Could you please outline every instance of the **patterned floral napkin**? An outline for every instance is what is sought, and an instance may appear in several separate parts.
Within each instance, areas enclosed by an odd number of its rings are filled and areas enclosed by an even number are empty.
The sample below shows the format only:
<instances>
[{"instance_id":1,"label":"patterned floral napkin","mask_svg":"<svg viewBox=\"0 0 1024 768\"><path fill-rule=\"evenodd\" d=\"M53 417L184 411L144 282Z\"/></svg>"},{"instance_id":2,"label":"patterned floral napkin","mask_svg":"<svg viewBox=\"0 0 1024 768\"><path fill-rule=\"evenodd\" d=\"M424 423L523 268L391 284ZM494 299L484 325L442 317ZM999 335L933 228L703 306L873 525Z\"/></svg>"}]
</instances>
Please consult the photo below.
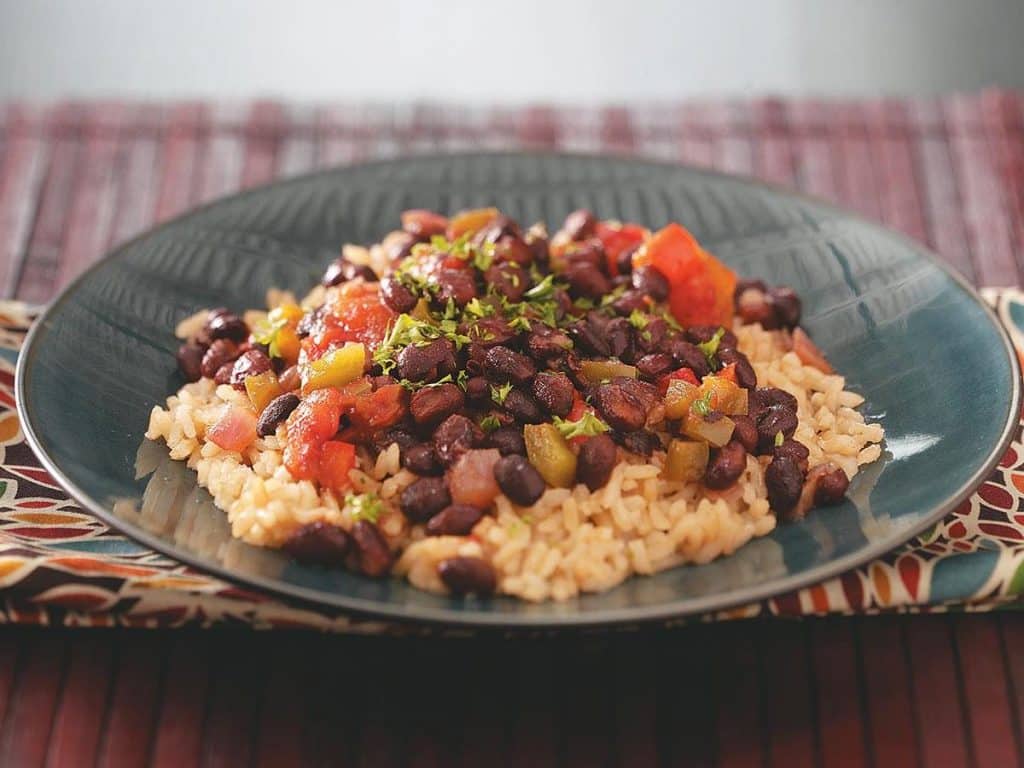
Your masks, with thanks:
<instances>
[{"instance_id":1,"label":"patterned floral napkin","mask_svg":"<svg viewBox=\"0 0 1024 768\"><path fill-rule=\"evenodd\" d=\"M336 610L299 606L207 576L137 544L110 529L77 506L42 467L23 439L14 403L14 363L34 313L22 304L0 301L0 622L74 626L127 626L172 627L234 623L263 628L298 627L352 633L416 633L422 629L350 617ZM902 611L979 610L1013 606L1024 585L1024 443L1020 424L1005 458L973 496L934 528L884 557L829 581L766 601L709 617L715 619L776 615ZM989 289L982 292L1009 331L1019 355L1024 348L1024 293L1015 289Z\"/></svg>"}]
</instances>

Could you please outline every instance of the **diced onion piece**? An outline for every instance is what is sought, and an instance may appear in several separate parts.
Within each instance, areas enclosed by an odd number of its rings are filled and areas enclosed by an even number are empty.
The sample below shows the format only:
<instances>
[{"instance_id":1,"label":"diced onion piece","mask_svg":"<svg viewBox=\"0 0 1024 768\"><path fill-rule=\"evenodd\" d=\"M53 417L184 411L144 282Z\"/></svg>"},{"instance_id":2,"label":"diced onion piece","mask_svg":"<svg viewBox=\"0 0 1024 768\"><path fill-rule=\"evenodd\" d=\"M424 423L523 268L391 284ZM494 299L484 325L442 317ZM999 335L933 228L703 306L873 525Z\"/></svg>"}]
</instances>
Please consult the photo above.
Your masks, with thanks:
<instances>
[{"instance_id":1,"label":"diced onion piece","mask_svg":"<svg viewBox=\"0 0 1024 768\"><path fill-rule=\"evenodd\" d=\"M528 459L549 485L556 487L571 487L575 481L577 458L557 428L551 423L533 425L525 425L524 430L524 439L526 446Z\"/></svg>"},{"instance_id":2,"label":"diced onion piece","mask_svg":"<svg viewBox=\"0 0 1024 768\"><path fill-rule=\"evenodd\" d=\"M703 440L716 447L721 447L727 444L731 438L735 425L733 421L724 415L711 419L691 412L686 415L682 425L682 433L687 436L696 440Z\"/></svg>"},{"instance_id":3,"label":"diced onion piece","mask_svg":"<svg viewBox=\"0 0 1024 768\"><path fill-rule=\"evenodd\" d=\"M580 374L593 385L621 376L631 379L636 379L636 368L631 365L627 365L616 360L584 360L580 365Z\"/></svg>"},{"instance_id":4,"label":"diced onion piece","mask_svg":"<svg viewBox=\"0 0 1024 768\"><path fill-rule=\"evenodd\" d=\"M668 480L688 482L701 480L704 476L709 457L709 447L707 442L699 441L678 440L674 439L670 442L663 474Z\"/></svg>"},{"instance_id":5,"label":"diced onion piece","mask_svg":"<svg viewBox=\"0 0 1024 768\"><path fill-rule=\"evenodd\" d=\"M344 347L330 351L318 359L308 364L303 371L303 394L328 387L340 387L362 376L366 361L366 354L364 345L360 343L347 343Z\"/></svg>"},{"instance_id":6,"label":"diced onion piece","mask_svg":"<svg viewBox=\"0 0 1024 768\"><path fill-rule=\"evenodd\" d=\"M448 240L454 240L465 234L474 232L482 228L500 214L498 208L483 208L460 212L449 220L447 234Z\"/></svg>"},{"instance_id":7,"label":"diced onion piece","mask_svg":"<svg viewBox=\"0 0 1024 768\"><path fill-rule=\"evenodd\" d=\"M703 381L700 389L703 396L711 392L708 404L711 410L717 410L730 415L745 415L747 411L747 405L746 390L738 386L735 382L721 376L706 376Z\"/></svg>"},{"instance_id":8,"label":"diced onion piece","mask_svg":"<svg viewBox=\"0 0 1024 768\"><path fill-rule=\"evenodd\" d=\"M239 406L229 406L218 420L207 430L206 438L224 450L240 452L246 449L257 437L256 426L257 422L255 414L247 408Z\"/></svg>"},{"instance_id":9,"label":"diced onion piece","mask_svg":"<svg viewBox=\"0 0 1024 768\"><path fill-rule=\"evenodd\" d=\"M701 391L699 387L683 379L673 379L669 383L665 398L665 414L668 419L679 419L685 417L689 412L692 405L699 396Z\"/></svg>"}]
</instances>

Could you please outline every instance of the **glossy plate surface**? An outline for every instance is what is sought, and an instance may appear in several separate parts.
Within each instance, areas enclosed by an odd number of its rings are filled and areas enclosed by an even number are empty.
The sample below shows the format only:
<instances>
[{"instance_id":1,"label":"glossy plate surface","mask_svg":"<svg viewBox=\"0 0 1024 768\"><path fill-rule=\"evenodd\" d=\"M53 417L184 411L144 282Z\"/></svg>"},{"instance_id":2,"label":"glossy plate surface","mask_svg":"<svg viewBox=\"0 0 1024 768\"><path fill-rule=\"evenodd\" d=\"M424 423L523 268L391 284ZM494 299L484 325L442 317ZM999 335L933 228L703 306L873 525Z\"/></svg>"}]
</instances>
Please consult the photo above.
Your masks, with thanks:
<instances>
[{"instance_id":1,"label":"glossy plate surface","mask_svg":"<svg viewBox=\"0 0 1024 768\"><path fill-rule=\"evenodd\" d=\"M20 359L18 378L19 407L27 436L49 469L88 510L145 544L204 570L303 599L381 616L465 624L557 626L642 621L734 606L826 578L892 549L946 514L976 486L1003 454L1019 405L1018 367L1007 338L972 290L914 243L822 204L738 179L674 166L613 158L512 154L419 158L348 168L292 180L224 200L161 227L119 249L72 284L37 324ZM188 470L143 439L151 407L182 384L175 371L175 323L200 308L224 304L236 310L262 306L266 289L275 285L303 295L344 242L371 243L396 225L400 211L414 207L450 211L492 204L526 222L542 219L554 228L571 209L588 206L601 217L634 220L655 228L676 219L740 273L795 287L805 302L805 326L853 388L867 397L863 410L869 420L881 419L887 434L884 458L855 477L848 501L754 541L729 558L630 580L615 590L563 603L531 605L506 598L485 601L437 597L395 580L375 581L350 573L300 566L277 554L231 540L226 522Z\"/></svg>"}]
</instances>

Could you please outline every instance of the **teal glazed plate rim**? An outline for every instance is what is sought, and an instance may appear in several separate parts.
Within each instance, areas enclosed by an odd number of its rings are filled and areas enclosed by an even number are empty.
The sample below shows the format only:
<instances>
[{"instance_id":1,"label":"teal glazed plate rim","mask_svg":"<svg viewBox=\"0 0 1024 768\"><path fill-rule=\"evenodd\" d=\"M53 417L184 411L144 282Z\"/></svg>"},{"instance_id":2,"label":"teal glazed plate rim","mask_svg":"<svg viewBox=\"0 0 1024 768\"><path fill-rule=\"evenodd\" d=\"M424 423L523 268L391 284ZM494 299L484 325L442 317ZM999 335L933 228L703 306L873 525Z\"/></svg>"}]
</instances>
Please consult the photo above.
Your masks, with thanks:
<instances>
[{"instance_id":1,"label":"teal glazed plate rim","mask_svg":"<svg viewBox=\"0 0 1024 768\"><path fill-rule=\"evenodd\" d=\"M671 619L749 604L825 580L885 554L932 526L970 495L995 467L1010 443L1021 407L1020 366L1010 338L968 281L920 245L822 202L745 179L653 161L604 156L534 153L493 153L411 157L340 168L294 178L216 201L139 236L91 266L50 304L28 334L16 371L17 408L25 436L47 470L86 510L138 542L201 571L305 602L372 617L463 626L545 628L627 624ZM591 207L600 217L635 220L654 228L677 219L740 274L794 286L805 302L804 325L854 391L865 396L864 413L887 429L882 459L861 469L845 502L783 526L716 561L634 577L608 592L536 605L501 596L485 600L431 595L396 579L377 581L348 572L298 565L278 552L251 547L231 537L225 517L196 483L194 474L143 439L150 409L180 386L174 359L176 322L200 308L223 304L237 310L260 305L268 287L305 292L344 242L370 243L395 226L399 211L416 206L448 211L493 203L516 217L556 224L575 207Z\"/></svg>"}]
</instances>

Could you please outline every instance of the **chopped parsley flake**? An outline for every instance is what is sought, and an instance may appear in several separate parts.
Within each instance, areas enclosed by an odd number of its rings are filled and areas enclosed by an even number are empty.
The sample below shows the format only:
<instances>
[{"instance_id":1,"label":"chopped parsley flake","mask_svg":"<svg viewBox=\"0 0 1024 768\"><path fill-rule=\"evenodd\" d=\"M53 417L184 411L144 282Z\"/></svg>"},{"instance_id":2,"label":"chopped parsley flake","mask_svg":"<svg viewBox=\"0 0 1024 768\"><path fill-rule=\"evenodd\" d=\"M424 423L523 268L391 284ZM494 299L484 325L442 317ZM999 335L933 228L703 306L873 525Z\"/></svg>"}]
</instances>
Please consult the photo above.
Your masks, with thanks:
<instances>
[{"instance_id":1,"label":"chopped parsley flake","mask_svg":"<svg viewBox=\"0 0 1024 768\"><path fill-rule=\"evenodd\" d=\"M719 328L710 339L697 345L707 359L710 365L715 363L713 359L719 348L721 340L725 333L725 329L722 327Z\"/></svg>"},{"instance_id":2,"label":"chopped parsley flake","mask_svg":"<svg viewBox=\"0 0 1024 768\"><path fill-rule=\"evenodd\" d=\"M774 445L777 447L783 445L784 441L784 436L781 430L776 433L774 440Z\"/></svg>"},{"instance_id":3,"label":"chopped parsley flake","mask_svg":"<svg viewBox=\"0 0 1024 768\"><path fill-rule=\"evenodd\" d=\"M638 330L644 330L650 321L650 318L644 313L638 309L634 309L630 314L628 318L631 325Z\"/></svg>"},{"instance_id":4,"label":"chopped parsley flake","mask_svg":"<svg viewBox=\"0 0 1024 768\"><path fill-rule=\"evenodd\" d=\"M555 288L554 281L554 274L552 273L546 276L539 282L524 293L524 298L530 301L534 301L550 299L553 296Z\"/></svg>"},{"instance_id":5,"label":"chopped parsley flake","mask_svg":"<svg viewBox=\"0 0 1024 768\"><path fill-rule=\"evenodd\" d=\"M582 417L576 421L568 421L556 416L553 420L553 424L566 440L582 436L591 437L609 431L610 427L606 423L589 411L585 411Z\"/></svg>"},{"instance_id":6,"label":"chopped parsley flake","mask_svg":"<svg viewBox=\"0 0 1024 768\"><path fill-rule=\"evenodd\" d=\"M711 398L713 394L713 390L708 390L702 397L694 401L691 407L692 412L705 417L710 414L712 410L711 403Z\"/></svg>"},{"instance_id":7,"label":"chopped parsley flake","mask_svg":"<svg viewBox=\"0 0 1024 768\"><path fill-rule=\"evenodd\" d=\"M496 387L492 385L490 389L492 401L500 405L503 405L508 395L514 387L511 383L506 383L500 387Z\"/></svg>"},{"instance_id":8,"label":"chopped parsley flake","mask_svg":"<svg viewBox=\"0 0 1024 768\"><path fill-rule=\"evenodd\" d=\"M492 432L500 427L501 423L497 416L493 414L489 414L479 421L480 428L486 433Z\"/></svg>"},{"instance_id":9,"label":"chopped parsley flake","mask_svg":"<svg viewBox=\"0 0 1024 768\"><path fill-rule=\"evenodd\" d=\"M446 338L454 343L457 349L470 341L468 337L457 332L457 322L453 319L443 319L436 325L422 320L418 320L407 314L400 314L390 327L384 339L373 354L373 361L381 366L383 373L388 374L397 364L397 355L403 348L411 345L424 346L440 338Z\"/></svg>"},{"instance_id":10,"label":"chopped parsley flake","mask_svg":"<svg viewBox=\"0 0 1024 768\"><path fill-rule=\"evenodd\" d=\"M345 498L345 506L349 507L351 511L351 515L354 520L365 520L372 523L377 523L382 511L382 503L375 493L370 492L362 494L348 494Z\"/></svg>"},{"instance_id":11,"label":"chopped parsley flake","mask_svg":"<svg viewBox=\"0 0 1024 768\"><path fill-rule=\"evenodd\" d=\"M278 344L278 334L288 323L287 319L283 317L272 321L269 317L258 322L253 329L252 334L255 341L260 344L267 346L270 357L281 357L280 350Z\"/></svg>"}]
</instances>

